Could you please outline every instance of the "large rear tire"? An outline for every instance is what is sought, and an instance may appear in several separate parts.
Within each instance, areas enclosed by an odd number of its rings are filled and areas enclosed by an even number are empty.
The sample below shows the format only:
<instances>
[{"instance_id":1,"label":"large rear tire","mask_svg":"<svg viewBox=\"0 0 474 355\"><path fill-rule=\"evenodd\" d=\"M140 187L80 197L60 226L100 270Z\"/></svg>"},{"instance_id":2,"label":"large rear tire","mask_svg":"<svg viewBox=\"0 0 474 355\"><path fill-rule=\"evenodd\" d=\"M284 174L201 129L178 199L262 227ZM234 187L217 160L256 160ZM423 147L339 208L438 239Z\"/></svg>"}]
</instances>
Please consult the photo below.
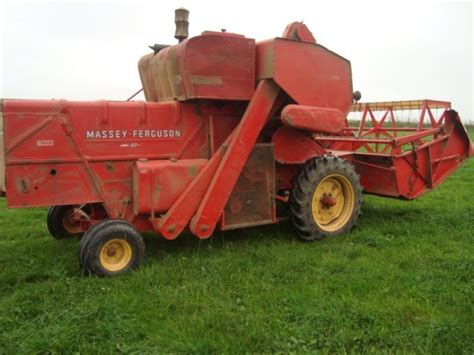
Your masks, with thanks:
<instances>
[{"instance_id":1,"label":"large rear tire","mask_svg":"<svg viewBox=\"0 0 474 355\"><path fill-rule=\"evenodd\" d=\"M328 236L334 236L348 232L355 226L361 210L361 195L362 189L357 175L352 165L346 161L332 156L323 156L308 161L296 179L290 197L290 204L291 218L300 238L306 241L318 240Z\"/></svg>"}]
</instances>

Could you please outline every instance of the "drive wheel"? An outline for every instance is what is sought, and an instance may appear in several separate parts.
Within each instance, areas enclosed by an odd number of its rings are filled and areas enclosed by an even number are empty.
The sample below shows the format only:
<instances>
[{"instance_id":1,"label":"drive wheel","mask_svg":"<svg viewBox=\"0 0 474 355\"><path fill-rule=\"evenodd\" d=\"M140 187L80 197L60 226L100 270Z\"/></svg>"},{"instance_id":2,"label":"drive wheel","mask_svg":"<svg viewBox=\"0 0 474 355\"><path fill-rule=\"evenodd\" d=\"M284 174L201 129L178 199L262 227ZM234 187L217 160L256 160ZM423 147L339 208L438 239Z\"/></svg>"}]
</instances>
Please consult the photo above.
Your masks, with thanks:
<instances>
[{"instance_id":1,"label":"drive wheel","mask_svg":"<svg viewBox=\"0 0 474 355\"><path fill-rule=\"evenodd\" d=\"M49 208L47 216L47 226L50 233L54 238L59 240L69 238L80 238L84 233L79 222L72 219L73 215L77 210L80 206L68 205L62 206L53 206Z\"/></svg>"},{"instance_id":2,"label":"drive wheel","mask_svg":"<svg viewBox=\"0 0 474 355\"><path fill-rule=\"evenodd\" d=\"M290 206L292 221L299 233L299 237L307 241L321 239L326 236L335 236L350 231L356 224L361 208L361 188L358 177L352 165L344 160L330 156L324 156L308 161L295 181L290 198Z\"/></svg>"},{"instance_id":3,"label":"drive wheel","mask_svg":"<svg viewBox=\"0 0 474 355\"><path fill-rule=\"evenodd\" d=\"M139 268L144 258L145 247L142 236L134 227L127 222L118 220L114 221L108 220L100 223L87 231L84 237L84 243L81 243L80 258L80 262L85 273L96 275L101 277L114 276Z\"/></svg>"}]
</instances>

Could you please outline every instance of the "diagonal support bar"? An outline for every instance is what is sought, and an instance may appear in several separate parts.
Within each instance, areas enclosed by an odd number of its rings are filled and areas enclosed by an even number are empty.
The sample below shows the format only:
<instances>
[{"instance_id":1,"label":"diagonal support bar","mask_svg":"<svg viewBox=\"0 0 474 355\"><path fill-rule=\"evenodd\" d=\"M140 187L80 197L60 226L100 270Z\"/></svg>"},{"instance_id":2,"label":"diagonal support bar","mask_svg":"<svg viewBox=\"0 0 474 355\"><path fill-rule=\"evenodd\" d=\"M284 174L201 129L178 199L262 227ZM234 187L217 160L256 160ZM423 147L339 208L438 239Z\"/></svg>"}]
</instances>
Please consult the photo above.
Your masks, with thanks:
<instances>
[{"instance_id":1,"label":"diagonal support bar","mask_svg":"<svg viewBox=\"0 0 474 355\"><path fill-rule=\"evenodd\" d=\"M200 238L207 238L212 234L226 204L261 131L271 114L273 106L277 101L277 97L279 92L279 88L270 78L260 81L247 109L241 121L233 133L231 140L223 158L199 207L190 224L190 229L193 234Z\"/></svg>"},{"instance_id":2,"label":"diagonal support bar","mask_svg":"<svg viewBox=\"0 0 474 355\"><path fill-rule=\"evenodd\" d=\"M204 196L214 174L224 154L225 149L230 141L230 136L213 155L209 161L198 174L192 182L184 191L164 216L150 220L155 230L162 235L165 239L172 240L176 238L186 227L198 208L200 202Z\"/></svg>"}]
</instances>

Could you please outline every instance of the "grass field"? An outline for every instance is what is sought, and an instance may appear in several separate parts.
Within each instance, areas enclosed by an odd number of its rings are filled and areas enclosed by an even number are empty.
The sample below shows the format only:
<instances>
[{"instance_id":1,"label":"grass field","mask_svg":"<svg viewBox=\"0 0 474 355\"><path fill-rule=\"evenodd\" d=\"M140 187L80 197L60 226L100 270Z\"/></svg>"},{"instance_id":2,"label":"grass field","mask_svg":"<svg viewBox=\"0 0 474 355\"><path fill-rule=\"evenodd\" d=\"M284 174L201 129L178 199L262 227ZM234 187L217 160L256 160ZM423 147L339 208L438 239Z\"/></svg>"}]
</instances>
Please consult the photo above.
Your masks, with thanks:
<instances>
[{"instance_id":1,"label":"grass field","mask_svg":"<svg viewBox=\"0 0 474 355\"><path fill-rule=\"evenodd\" d=\"M435 191L415 201L409 202L366 196L359 225L351 234L310 244L298 242L289 224L248 229L215 235L211 240L201 241L187 235L174 242L165 242L151 235L146 236L147 258L141 271L113 279L86 278L81 276L78 264L78 242L74 240L56 241L49 237L46 226L46 209L6 210L5 199L0 199L0 353L63 352L139 352L303 352L321 349L328 351L401 351L423 353L474 353L474 158Z\"/></svg>"}]
</instances>

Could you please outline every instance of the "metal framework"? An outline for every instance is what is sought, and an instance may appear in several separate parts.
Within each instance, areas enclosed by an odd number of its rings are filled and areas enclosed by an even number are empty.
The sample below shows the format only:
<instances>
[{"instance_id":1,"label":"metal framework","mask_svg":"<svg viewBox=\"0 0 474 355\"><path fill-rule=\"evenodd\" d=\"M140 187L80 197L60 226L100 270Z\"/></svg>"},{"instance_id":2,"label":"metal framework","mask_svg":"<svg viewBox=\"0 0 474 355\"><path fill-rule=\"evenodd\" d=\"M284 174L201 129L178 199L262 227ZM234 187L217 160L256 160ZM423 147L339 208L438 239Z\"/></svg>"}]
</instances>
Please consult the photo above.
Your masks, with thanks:
<instances>
[{"instance_id":1,"label":"metal framework","mask_svg":"<svg viewBox=\"0 0 474 355\"><path fill-rule=\"evenodd\" d=\"M451 103L446 101L424 100L409 100L407 101L393 101L362 103L358 103L351 106L350 112L362 112L362 117L358 127L344 127L344 136L315 136L316 140L322 143L332 143L337 142L352 143L355 150L364 150L368 153L385 154L398 154L404 151L403 146L407 145L416 146L422 145L427 137L433 136L433 139L437 139L440 134L443 134L443 125L446 113L451 107ZM397 123L394 111L416 110L420 111L416 126L410 127L401 127ZM442 109L441 114L436 118L433 112L434 109Z\"/></svg>"}]
</instances>

